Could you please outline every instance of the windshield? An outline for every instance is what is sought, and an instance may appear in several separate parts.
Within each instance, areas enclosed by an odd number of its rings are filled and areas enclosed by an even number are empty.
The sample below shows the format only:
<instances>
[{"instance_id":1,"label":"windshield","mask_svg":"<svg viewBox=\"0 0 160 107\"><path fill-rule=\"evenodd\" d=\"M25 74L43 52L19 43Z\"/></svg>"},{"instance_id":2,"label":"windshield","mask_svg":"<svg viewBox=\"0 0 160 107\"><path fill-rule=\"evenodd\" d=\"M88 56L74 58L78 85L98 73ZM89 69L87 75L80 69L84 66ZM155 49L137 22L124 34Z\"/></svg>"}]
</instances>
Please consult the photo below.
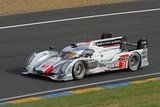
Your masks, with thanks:
<instances>
[{"instance_id":1,"label":"windshield","mask_svg":"<svg viewBox=\"0 0 160 107\"><path fill-rule=\"evenodd\" d=\"M78 57L78 53L74 52L69 52L71 51L67 52L63 51L60 53L60 57L62 57L62 59L70 59Z\"/></svg>"}]
</instances>

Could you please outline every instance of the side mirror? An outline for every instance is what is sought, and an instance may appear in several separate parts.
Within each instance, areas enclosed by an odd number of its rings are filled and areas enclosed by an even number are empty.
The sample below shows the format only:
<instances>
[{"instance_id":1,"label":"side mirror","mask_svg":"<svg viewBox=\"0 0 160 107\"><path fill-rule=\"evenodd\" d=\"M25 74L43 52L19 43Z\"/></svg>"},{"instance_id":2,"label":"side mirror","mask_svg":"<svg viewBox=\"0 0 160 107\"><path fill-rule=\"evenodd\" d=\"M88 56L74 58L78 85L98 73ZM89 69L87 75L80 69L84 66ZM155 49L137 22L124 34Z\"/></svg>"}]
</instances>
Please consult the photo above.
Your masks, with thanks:
<instances>
[{"instance_id":1,"label":"side mirror","mask_svg":"<svg viewBox=\"0 0 160 107\"><path fill-rule=\"evenodd\" d=\"M77 44L71 44L71 47L74 48L78 47Z\"/></svg>"},{"instance_id":2,"label":"side mirror","mask_svg":"<svg viewBox=\"0 0 160 107\"><path fill-rule=\"evenodd\" d=\"M90 57L91 59L91 57L95 51L92 49L86 49L82 52L82 56L85 57Z\"/></svg>"},{"instance_id":3,"label":"side mirror","mask_svg":"<svg viewBox=\"0 0 160 107\"><path fill-rule=\"evenodd\" d=\"M55 50L55 47L54 46L50 46L49 49L50 50Z\"/></svg>"}]
</instances>

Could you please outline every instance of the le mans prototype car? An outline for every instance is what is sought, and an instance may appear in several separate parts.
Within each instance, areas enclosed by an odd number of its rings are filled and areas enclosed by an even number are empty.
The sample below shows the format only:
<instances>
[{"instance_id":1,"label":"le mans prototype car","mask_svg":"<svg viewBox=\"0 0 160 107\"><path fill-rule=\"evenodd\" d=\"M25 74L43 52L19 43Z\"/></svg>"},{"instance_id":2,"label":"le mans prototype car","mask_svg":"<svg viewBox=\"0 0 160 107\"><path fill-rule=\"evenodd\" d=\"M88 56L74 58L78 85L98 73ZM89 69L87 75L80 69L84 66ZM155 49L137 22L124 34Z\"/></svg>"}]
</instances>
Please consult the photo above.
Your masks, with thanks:
<instances>
[{"instance_id":1,"label":"le mans prototype car","mask_svg":"<svg viewBox=\"0 0 160 107\"><path fill-rule=\"evenodd\" d=\"M44 51L36 53L36 52L32 54L26 63L25 70L21 73L26 75L28 74L32 74L39 75L51 78L52 79L58 81L64 81L76 79L78 80L83 78L86 75L92 74L109 71L119 70L124 69L128 69L131 71L135 71L142 67L148 66L148 55L147 57L148 49L148 43L147 39L141 39L137 41L137 43L126 42L126 38L124 37L111 37L111 35L103 34L99 40L94 40L90 41L71 44L72 45L65 47L58 55L58 52L52 47L49 48L49 50ZM127 45L131 47L135 47L133 49L125 48L124 49L124 44L125 46Z\"/></svg>"}]
</instances>

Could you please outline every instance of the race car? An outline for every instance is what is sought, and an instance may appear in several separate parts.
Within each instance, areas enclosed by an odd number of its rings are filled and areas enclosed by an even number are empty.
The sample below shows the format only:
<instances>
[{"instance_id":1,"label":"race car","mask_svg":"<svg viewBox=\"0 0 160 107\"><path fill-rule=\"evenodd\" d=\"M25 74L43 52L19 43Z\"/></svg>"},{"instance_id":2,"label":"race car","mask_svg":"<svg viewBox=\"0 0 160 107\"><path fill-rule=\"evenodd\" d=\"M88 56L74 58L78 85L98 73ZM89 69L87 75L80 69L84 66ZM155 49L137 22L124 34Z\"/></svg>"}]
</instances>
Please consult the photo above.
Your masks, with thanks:
<instances>
[{"instance_id":1,"label":"race car","mask_svg":"<svg viewBox=\"0 0 160 107\"><path fill-rule=\"evenodd\" d=\"M103 72L115 71L116 70L128 69L131 71L135 71L142 67L148 66L149 65L147 52L148 54L148 40L144 38L137 41L137 43L126 42L126 38L122 36L120 37L112 37L112 35L103 34L99 40L94 40L83 42L78 43L74 43L69 46L65 47L60 53L60 54L52 47L45 51L39 52L34 52L29 58L26 63L24 71L21 73L25 75L30 74L38 75L48 77L54 80L59 81L66 81L75 79L77 80L81 79L87 75L92 74ZM124 46L130 46L127 48ZM134 47L132 48L128 48L130 47Z\"/></svg>"}]
</instances>

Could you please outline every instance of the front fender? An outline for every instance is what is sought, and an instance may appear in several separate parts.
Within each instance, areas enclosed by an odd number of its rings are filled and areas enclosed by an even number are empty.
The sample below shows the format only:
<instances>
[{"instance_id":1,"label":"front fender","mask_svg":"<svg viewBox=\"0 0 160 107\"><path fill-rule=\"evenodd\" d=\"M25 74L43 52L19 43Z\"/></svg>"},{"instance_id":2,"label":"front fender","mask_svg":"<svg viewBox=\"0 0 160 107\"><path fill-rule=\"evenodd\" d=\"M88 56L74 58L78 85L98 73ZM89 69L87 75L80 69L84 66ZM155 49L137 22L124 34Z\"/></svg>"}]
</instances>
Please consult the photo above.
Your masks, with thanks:
<instances>
[{"instance_id":1,"label":"front fender","mask_svg":"<svg viewBox=\"0 0 160 107\"><path fill-rule=\"evenodd\" d=\"M53 57L57 55L57 53L49 51L43 51L41 52L32 54L32 56L27 60L26 67L25 67L27 71L32 73L33 71L34 73L34 69L35 69L41 65L43 63Z\"/></svg>"}]
</instances>

